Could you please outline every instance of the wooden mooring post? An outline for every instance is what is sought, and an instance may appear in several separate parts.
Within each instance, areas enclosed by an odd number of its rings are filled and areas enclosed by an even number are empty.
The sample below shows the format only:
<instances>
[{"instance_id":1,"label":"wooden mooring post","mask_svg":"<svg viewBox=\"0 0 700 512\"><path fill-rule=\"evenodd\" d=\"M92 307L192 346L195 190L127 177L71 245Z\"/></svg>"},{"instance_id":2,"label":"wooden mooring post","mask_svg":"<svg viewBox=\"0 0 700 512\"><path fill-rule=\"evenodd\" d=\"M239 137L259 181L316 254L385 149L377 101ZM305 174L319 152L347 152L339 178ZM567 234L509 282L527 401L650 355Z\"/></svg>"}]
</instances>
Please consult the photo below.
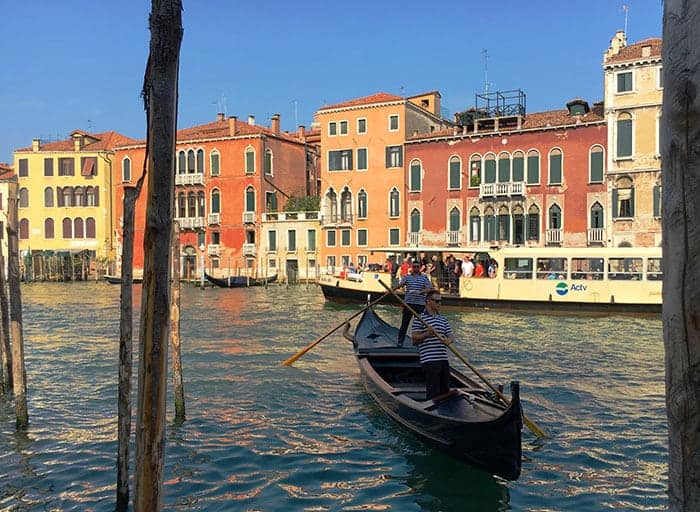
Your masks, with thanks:
<instances>
[{"instance_id":1,"label":"wooden mooring post","mask_svg":"<svg viewBox=\"0 0 700 512\"><path fill-rule=\"evenodd\" d=\"M0 363L2 366L1 371L0 390L0 394L8 393L12 391L12 364L10 336L9 307L9 303L7 293L7 283L5 275L6 267L4 255L0 249Z\"/></svg>"},{"instance_id":2,"label":"wooden mooring post","mask_svg":"<svg viewBox=\"0 0 700 512\"><path fill-rule=\"evenodd\" d=\"M173 228L171 256L172 260L171 295L170 318L170 331L169 335L172 352L174 404L175 408L175 423L183 423L185 419L185 407L184 388L182 370L180 332L180 296L181 288L179 267L180 269L180 249L179 224L174 221Z\"/></svg>"}]
</instances>

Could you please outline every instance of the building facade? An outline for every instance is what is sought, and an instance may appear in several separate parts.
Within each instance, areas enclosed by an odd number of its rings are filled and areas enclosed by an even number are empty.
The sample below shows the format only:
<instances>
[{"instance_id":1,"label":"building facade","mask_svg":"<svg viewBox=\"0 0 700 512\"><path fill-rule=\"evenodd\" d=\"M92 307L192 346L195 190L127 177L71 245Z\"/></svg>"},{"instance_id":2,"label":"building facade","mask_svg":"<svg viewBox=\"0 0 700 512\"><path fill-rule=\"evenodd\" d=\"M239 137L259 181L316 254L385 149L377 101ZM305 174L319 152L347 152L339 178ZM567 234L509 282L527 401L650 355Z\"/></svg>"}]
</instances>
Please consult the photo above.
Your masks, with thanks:
<instances>
[{"instance_id":1,"label":"building facade","mask_svg":"<svg viewBox=\"0 0 700 512\"><path fill-rule=\"evenodd\" d=\"M246 122L219 114L215 122L183 129L177 132L175 163L174 217L180 226L181 276L186 279L199 279L205 271L215 276L247 275L261 277L268 270L263 268L261 227L263 213L280 211L289 198L316 195L318 150L313 141L317 134L307 133L303 126L294 134L280 132L280 115L272 116L270 128L257 125L252 115ZM121 252L124 188L135 185L143 170L145 142L121 147L116 149L114 222L117 227L118 256ZM135 216L134 272L143 270L143 243L147 195L144 188L137 202Z\"/></svg>"},{"instance_id":2,"label":"building facade","mask_svg":"<svg viewBox=\"0 0 700 512\"><path fill-rule=\"evenodd\" d=\"M0 245L0 249L4 258L5 266L4 270L7 277L8 253L7 232L6 232L8 208L8 203L7 201L9 189L9 183L18 181L11 165L0 163Z\"/></svg>"},{"instance_id":3,"label":"building facade","mask_svg":"<svg viewBox=\"0 0 700 512\"><path fill-rule=\"evenodd\" d=\"M605 111L608 127L608 161L606 179L609 191L611 221L607 236L613 246L660 246L662 233L661 224L661 175L662 167L659 138L662 109L663 81L661 51L662 43L661 38L652 38L628 45L624 31L618 31L612 39L603 59L605 100Z\"/></svg>"},{"instance_id":4,"label":"building facade","mask_svg":"<svg viewBox=\"0 0 700 512\"><path fill-rule=\"evenodd\" d=\"M25 265L28 279L60 279L77 277L73 262L67 264L72 268L66 269L66 261L80 253L81 262L80 275L85 276L87 270L95 270L97 264L104 264L114 258L112 207L113 203L112 170L114 159L113 147L133 140L115 132L93 134L75 129L66 140L42 143L40 139L34 139L31 147L14 151L14 162L19 184L19 249Z\"/></svg>"},{"instance_id":5,"label":"building facade","mask_svg":"<svg viewBox=\"0 0 700 512\"><path fill-rule=\"evenodd\" d=\"M405 98L397 95L381 93L321 108L316 113L315 118L320 127L321 139L320 189L321 195L320 219L322 240L320 240L322 271L331 272L351 264L361 266L372 263L369 248L402 243L405 236L405 216L406 188L404 168L404 144L408 135L438 131L451 124L440 117L440 95L437 91Z\"/></svg>"}]
</instances>

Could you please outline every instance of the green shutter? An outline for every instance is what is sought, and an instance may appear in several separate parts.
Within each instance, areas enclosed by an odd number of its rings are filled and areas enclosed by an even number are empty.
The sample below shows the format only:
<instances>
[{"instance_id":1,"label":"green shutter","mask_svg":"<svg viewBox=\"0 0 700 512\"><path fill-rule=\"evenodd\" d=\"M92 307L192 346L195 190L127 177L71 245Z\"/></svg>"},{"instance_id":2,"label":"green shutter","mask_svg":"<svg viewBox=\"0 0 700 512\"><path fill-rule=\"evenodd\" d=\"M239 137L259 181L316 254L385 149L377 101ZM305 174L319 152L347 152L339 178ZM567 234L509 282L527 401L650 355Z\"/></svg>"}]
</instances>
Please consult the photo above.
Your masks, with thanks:
<instances>
[{"instance_id":1,"label":"green shutter","mask_svg":"<svg viewBox=\"0 0 700 512\"><path fill-rule=\"evenodd\" d=\"M250 151L246 152L246 172L251 172L251 173L255 171L254 153L255 152Z\"/></svg>"},{"instance_id":2,"label":"green shutter","mask_svg":"<svg viewBox=\"0 0 700 512\"><path fill-rule=\"evenodd\" d=\"M653 215L657 218L661 217L661 187L657 185L653 187Z\"/></svg>"},{"instance_id":3,"label":"green shutter","mask_svg":"<svg viewBox=\"0 0 700 512\"><path fill-rule=\"evenodd\" d=\"M498 160L498 183L506 183L510 181L510 158L502 158Z\"/></svg>"},{"instance_id":4,"label":"green shutter","mask_svg":"<svg viewBox=\"0 0 700 512\"><path fill-rule=\"evenodd\" d=\"M539 156L527 156L527 184L538 184L540 180L539 177Z\"/></svg>"},{"instance_id":5,"label":"green shutter","mask_svg":"<svg viewBox=\"0 0 700 512\"><path fill-rule=\"evenodd\" d=\"M556 185L562 183L562 170L561 166L562 162L562 154L550 154L549 159L549 163L550 167L549 172L549 184Z\"/></svg>"},{"instance_id":6,"label":"green shutter","mask_svg":"<svg viewBox=\"0 0 700 512\"><path fill-rule=\"evenodd\" d=\"M461 166L459 161L451 161L449 168L449 189L460 189L460 180Z\"/></svg>"},{"instance_id":7,"label":"green shutter","mask_svg":"<svg viewBox=\"0 0 700 512\"><path fill-rule=\"evenodd\" d=\"M618 191L614 188L612 191L612 217L614 218L618 218L619 214L618 195Z\"/></svg>"},{"instance_id":8,"label":"green shutter","mask_svg":"<svg viewBox=\"0 0 700 512\"><path fill-rule=\"evenodd\" d=\"M485 183L496 183L496 160L485 160L485 174L484 179Z\"/></svg>"},{"instance_id":9,"label":"green shutter","mask_svg":"<svg viewBox=\"0 0 700 512\"><path fill-rule=\"evenodd\" d=\"M411 165L411 174L410 178L411 182L411 191L419 191L421 187L421 176L420 165L416 163Z\"/></svg>"},{"instance_id":10,"label":"green shutter","mask_svg":"<svg viewBox=\"0 0 700 512\"><path fill-rule=\"evenodd\" d=\"M596 152L591 152L590 159L590 182L595 183L603 181L603 171L604 167L603 156L603 151L598 151Z\"/></svg>"},{"instance_id":11,"label":"green shutter","mask_svg":"<svg viewBox=\"0 0 700 512\"><path fill-rule=\"evenodd\" d=\"M518 157L513 159L513 163L512 180L515 182L520 182L524 181L524 157Z\"/></svg>"},{"instance_id":12,"label":"green shutter","mask_svg":"<svg viewBox=\"0 0 700 512\"><path fill-rule=\"evenodd\" d=\"M627 157L632 156L632 119L625 119L623 120L618 120L617 125L617 157Z\"/></svg>"},{"instance_id":13,"label":"green shutter","mask_svg":"<svg viewBox=\"0 0 700 512\"><path fill-rule=\"evenodd\" d=\"M630 205L630 209L631 217L635 217L635 188L633 187L631 188Z\"/></svg>"}]
</instances>

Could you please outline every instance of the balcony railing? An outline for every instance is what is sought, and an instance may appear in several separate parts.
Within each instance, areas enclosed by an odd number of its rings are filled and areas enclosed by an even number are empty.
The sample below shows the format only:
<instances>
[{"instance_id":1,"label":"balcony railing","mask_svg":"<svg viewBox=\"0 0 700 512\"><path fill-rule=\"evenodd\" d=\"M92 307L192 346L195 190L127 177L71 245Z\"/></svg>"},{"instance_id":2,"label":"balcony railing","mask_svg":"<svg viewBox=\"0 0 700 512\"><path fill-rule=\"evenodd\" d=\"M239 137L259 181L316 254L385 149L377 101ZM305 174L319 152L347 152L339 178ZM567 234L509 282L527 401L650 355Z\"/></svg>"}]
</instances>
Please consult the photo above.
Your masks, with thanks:
<instances>
[{"instance_id":1,"label":"balcony railing","mask_svg":"<svg viewBox=\"0 0 700 512\"><path fill-rule=\"evenodd\" d=\"M422 238L422 237L420 232L409 232L408 235L408 245L416 246L421 244Z\"/></svg>"},{"instance_id":2,"label":"balcony railing","mask_svg":"<svg viewBox=\"0 0 700 512\"><path fill-rule=\"evenodd\" d=\"M256 212L251 212L245 211L247 212L243 212L243 220L244 224L255 224L256 218Z\"/></svg>"},{"instance_id":3,"label":"balcony railing","mask_svg":"<svg viewBox=\"0 0 700 512\"><path fill-rule=\"evenodd\" d=\"M563 229L546 229L546 244L561 244L563 236Z\"/></svg>"},{"instance_id":4,"label":"balcony railing","mask_svg":"<svg viewBox=\"0 0 700 512\"><path fill-rule=\"evenodd\" d=\"M516 182L488 183L480 184L480 197L494 197L511 196L509 197L518 196L524 196L525 183L521 181Z\"/></svg>"},{"instance_id":5,"label":"balcony railing","mask_svg":"<svg viewBox=\"0 0 700 512\"><path fill-rule=\"evenodd\" d=\"M208 221L209 225L219 225L220 223L220 213L210 213L208 217Z\"/></svg>"},{"instance_id":6,"label":"balcony railing","mask_svg":"<svg viewBox=\"0 0 700 512\"><path fill-rule=\"evenodd\" d=\"M220 254L220 245L218 244L209 244L207 248L207 252L209 256L219 256Z\"/></svg>"},{"instance_id":7,"label":"balcony railing","mask_svg":"<svg viewBox=\"0 0 700 512\"><path fill-rule=\"evenodd\" d=\"M256 255L256 248L255 244L251 243L244 243L242 247L242 251L244 256L251 256L255 257Z\"/></svg>"},{"instance_id":8,"label":"balcony railing","mask_svg":"<svg viewBox=\"0 0 700 512\"><path fill-rule=\"evenodd\" d=\"M446 234L446 242L448 246L455 246L459 245L459 231L447 231Z\"/></svg>"},{"instance_id":9,"label":"balcony railing","mask_svg":"<svg viewBox=\"0 0 700 512\"><path fill-rule=\"evenodd\" d=\"M204 228L206 224L206 220L205 217L178 217L173 220L178 222L181 230L184 229L191 229Z\"/></svg>"},{"instance_id":10,"label":"balcony railing","mask_svg":"<svg viewBox=\"0 0 700 512\"><path fill-rule=\"evenodd\" d=\"M267 212L262 214L262 221L286 221L309 220L319 220L319 211L302 211L300 212Z\"/></svg>"},{"instance_id":11,"label":"balcony railing","mask_svg":"<svg viewBox=\"0 0 700 512\"><path fill-rule=\"evenodd\" d=\"M352 225L354 216L351 214L332 214L330 215L325 215L321 216L321 225Z\"/></svg>"},{"instance_id":12,"label":"balcony railing","mask_svg":"<svg viewBox=\"0 0 700 512\"><path fill-rule=\"evenodd\" d=\"M204 185L204 173L188 173L186 174L176 174L175 185Z\"/></svg>"},{"instance_id":13,"label":"balcony railing","mask_svg":"<svg viewBox=\"0 0 700 512\"><path fill-rule=\"evenodd\" d=\"M587 232L587 236L588 244L603 244L605 237L605 228L590 228Z\"/></svg>"}]
</instances>

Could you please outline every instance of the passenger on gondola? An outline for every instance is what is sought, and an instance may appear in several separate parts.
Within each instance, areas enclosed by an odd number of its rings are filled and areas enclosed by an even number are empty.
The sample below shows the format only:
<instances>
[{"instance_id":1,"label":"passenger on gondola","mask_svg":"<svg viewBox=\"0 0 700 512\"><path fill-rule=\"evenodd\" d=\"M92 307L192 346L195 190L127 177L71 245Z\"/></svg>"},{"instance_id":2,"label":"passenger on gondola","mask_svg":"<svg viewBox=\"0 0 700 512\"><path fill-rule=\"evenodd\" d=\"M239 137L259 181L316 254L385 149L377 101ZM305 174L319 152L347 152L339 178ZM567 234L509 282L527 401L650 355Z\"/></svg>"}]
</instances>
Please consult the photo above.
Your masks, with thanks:
<instances>
[{"instance_id":1,"label":"passenger on gondola","mask_svg":"<svg viewBox=\"0 0 700 512\"><path fill-rule=\"evenodd\" d=\"M441 295L437 290L433 290L427 294L425 310L419 316L422 321L415 320L412 329L412 338L413 344L418 346L420 360L426 380L426 401L449 392L449 383L450 375L447 346L453 341L453 334L452 329L447 319L439 313L441 301ZM425 324L430 325L428 329Z\"/></svg>"}]
</instances>

